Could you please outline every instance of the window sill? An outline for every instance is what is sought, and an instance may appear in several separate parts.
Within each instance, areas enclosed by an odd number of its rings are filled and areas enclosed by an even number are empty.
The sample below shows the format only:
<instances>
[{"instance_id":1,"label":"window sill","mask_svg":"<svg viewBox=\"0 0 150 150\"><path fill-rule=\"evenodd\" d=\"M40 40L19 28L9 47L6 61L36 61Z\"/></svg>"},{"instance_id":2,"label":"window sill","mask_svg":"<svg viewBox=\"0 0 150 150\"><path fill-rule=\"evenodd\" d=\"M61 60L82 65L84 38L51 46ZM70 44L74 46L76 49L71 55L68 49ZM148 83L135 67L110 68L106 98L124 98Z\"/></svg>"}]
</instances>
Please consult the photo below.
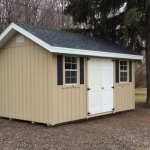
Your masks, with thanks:
<instances>
[{"instance_id":1,"label":"window sill","mask_svg":"<svg viewBox=\"0 0 150 150\"><path fill-rule=\"evenodd\" d=\"M124 85L128 85L132 82L120 82L119 84L120 86Z\"/></svg>"},{"instance_id":2,"label":"window sill","mask_svg":"<svg viewBox=\"0 0 150 150\"><path fill-rule=\"evenodd\" d=\"M80 85L64 85L63 84L62 89L73 88L80 88L82 86Z\"/></svg>"}]
</instances>

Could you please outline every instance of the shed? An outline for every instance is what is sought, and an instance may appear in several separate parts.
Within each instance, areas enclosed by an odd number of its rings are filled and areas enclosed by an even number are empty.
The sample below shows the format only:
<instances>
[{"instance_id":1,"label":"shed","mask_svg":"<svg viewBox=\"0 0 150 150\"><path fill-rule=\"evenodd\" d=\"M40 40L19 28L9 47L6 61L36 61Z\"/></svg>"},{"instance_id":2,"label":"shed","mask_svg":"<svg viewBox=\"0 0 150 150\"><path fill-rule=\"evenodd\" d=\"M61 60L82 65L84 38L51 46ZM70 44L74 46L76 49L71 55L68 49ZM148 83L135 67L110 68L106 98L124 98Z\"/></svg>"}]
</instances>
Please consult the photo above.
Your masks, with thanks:
<instances>
[{"instance_id":1,"label":"shed","mask_svg":"<svg viewBox=\"0 0 150 150\"><path fill-rule=\"evenodd\" d=\"M135 81L135 60L143 60L142 56L124 47L106 39L95 37L91 37L63 31L59 31L17 23L11 23L0 36L0 113L0 117L12 118L17 119L24 120L52 125L77 120L108 114L135 109L135 99L134 95Z\"/></svg>"}]
</instances>

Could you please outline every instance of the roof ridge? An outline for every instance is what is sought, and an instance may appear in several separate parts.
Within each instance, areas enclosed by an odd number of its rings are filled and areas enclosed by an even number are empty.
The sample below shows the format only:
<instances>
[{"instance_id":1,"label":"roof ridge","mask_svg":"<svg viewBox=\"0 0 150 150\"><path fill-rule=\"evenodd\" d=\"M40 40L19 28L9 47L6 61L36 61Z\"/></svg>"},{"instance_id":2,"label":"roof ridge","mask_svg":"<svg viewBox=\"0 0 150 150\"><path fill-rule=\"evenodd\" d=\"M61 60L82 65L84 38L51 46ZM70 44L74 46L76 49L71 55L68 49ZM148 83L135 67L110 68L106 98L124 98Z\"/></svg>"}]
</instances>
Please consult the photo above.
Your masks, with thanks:
<instances>
[{"instance_id":1,"label":"roof ridge","mask_svg":"<svg viewBox=\"0 0 150 150\"><path fill-rule=\"evenodd\" d=\"M52 29L48 28L35 25L28 24L24 23L16 22L12 22L16 24L24 25L36 28L39 28L52 31L57 31L65 33L67 33L75 35L76 34L77 35L89 37L96 37L94 36L90 36L82 34L72 32L60 30Z\"/></svg>"},{"instance_id":2,"label":"roof ridge","mask_svg":"<svg viewBox=\"0 0 150 150\"><path fill-rule=\"evenodd\" d=\"M36 28L40 28L48 30L57 31L62 31L60 30L56 30L48 28L35 25L28 24L24 23L17 22L13 22L13 23L23 25L30 26Z\"/></svg>"}]
</instances>

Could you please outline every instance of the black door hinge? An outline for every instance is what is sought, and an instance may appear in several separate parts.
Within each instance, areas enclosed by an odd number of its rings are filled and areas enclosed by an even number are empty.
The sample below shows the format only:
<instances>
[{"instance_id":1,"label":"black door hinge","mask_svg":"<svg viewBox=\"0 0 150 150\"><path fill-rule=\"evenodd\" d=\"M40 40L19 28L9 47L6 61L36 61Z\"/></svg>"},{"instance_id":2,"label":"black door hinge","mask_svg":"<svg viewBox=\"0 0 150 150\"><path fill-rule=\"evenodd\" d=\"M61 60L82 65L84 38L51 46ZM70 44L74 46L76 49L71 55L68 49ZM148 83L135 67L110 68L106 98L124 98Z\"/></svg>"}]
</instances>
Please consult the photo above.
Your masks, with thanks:
<instances>
[{"instance_id":1,"label":"black door hinge","mask_svg":"<svg viewBox=\"0 0 150 150\"><path fill-rule=\"evenodd\" d=\"M87 61L90 60L89 56L88 58L87 56Z\"/></svg>"},{"instance_id":2,"label":"black door hinge","mask_svg":"<svg viewBox=\"0 0 150 150\"><path fill-rule=\"evenodd\" d=\"M114 85L112 88L114 89Z\"/></svg>"},{"instance_id":3,"label":"black door hinge","mask_svg":"<svg viewBox=\"0 0 150 150\"><path fill-rule=\"evenodd\" d=\"M92 113L88 112L88 116L89 115Z\"/></svg>"},{"instance_id":4,"label":"black door hinge","mask_svg":"<svg viewBox=\"0 0 150 150\"><path fill-rule=\"evenodd\" d=\"M91 90L91 88L87 88L87 91Z\"/></svg>"},{"instance_id":5,"label":"black door hinge","mask_svg":"<svg viewBox=\"0 0 150 150\"><path fill-rule=\"evenodd\" d=\"M113 60L110 60L114 62L114 58Z\"/></svg>"},{"instance_id":6,"label":"black door hinge","mask_svg":"<svg viewBox=\"0 0 150 150\"><path fill-rule=\"evenodd\" d=\"M114 111L116 109L113 108L112 110Z\"/></svg>"}]
</instances>

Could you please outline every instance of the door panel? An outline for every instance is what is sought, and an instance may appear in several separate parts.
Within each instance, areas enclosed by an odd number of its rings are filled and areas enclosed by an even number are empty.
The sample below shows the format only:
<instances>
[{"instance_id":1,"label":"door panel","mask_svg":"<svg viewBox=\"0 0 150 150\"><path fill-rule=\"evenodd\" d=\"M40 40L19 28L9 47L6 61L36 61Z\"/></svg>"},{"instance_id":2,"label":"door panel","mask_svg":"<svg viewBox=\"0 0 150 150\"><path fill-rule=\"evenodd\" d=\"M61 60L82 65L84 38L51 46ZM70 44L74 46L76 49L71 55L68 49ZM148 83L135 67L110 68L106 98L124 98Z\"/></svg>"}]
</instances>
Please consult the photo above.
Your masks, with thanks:
<instances>
[{"instance_id":1,"label":"door panel","mask_svg":"<svg viewBox=\"0 0 150 150\"><path fill-rule=\"evenodd\" d=\"M91 58L88 62L88 75L89 79L88 82L88 86L91 90L88 91L89 103L89 112L92 114L96 114L101 112L101 60L96 58Z\"/></svg>"},{"instance_id":2,"label":"door panel","mask_svg":"<svg viewBox=\"0 0 150 150\"><path fill-rule=\"evenodd\" d=\"M102 62L102 112L105 112L112 111L113 107L113 87L112 89L113 85L113 62L111 60L107 59L103 59Z\"/></svg>"}]
</instances>

